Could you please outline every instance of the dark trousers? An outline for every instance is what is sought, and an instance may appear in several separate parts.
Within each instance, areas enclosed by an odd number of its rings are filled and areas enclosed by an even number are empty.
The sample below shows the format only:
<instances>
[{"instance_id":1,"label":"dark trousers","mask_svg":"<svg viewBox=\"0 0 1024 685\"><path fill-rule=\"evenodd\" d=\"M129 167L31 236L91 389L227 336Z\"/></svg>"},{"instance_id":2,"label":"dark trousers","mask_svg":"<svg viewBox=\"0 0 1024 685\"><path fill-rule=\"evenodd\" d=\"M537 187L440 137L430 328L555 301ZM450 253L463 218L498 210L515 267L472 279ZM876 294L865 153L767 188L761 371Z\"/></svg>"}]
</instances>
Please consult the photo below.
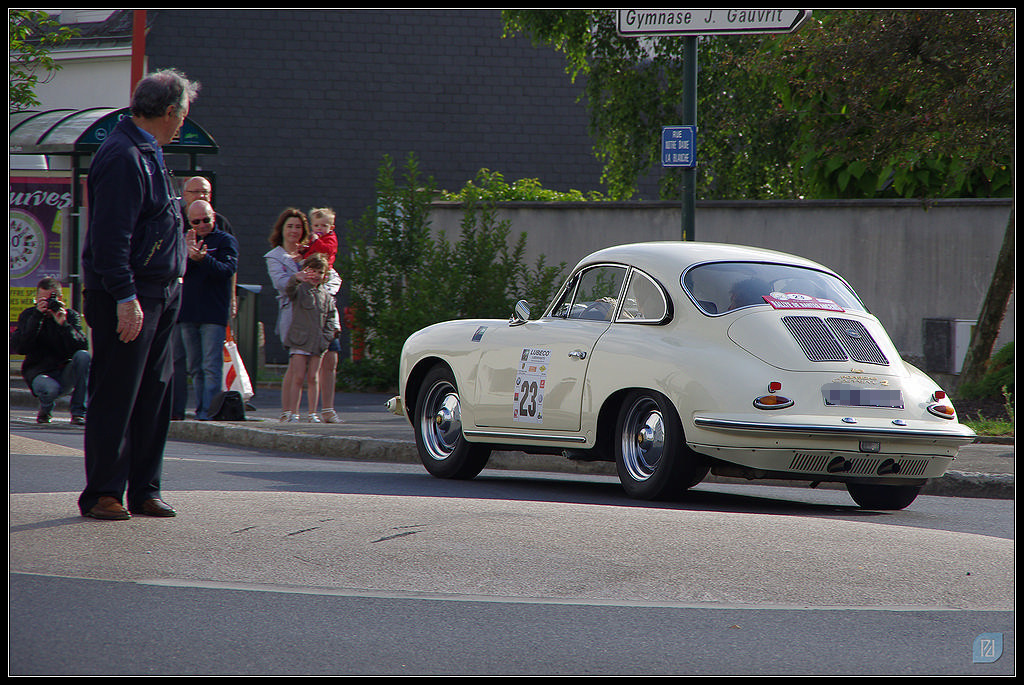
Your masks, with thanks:
<instances>
[{"instance_id":1,"label":"dark trousers","mask_svg":"<svg viewBox=\"0 0 1024 685\"><path fill-rule=\"evenodd\" d=\"M86 486L79 498L79 507L83 514L93 507L101 496L112 496L122 501L126 491L128 509L138 509L145 500L160 496L160 483L164 450L171 413L173 363L171 338L180 303L177 293L168 298L139 298L144 317L142 332L134 341L123 343L118 339L116 301L104 291L86 290L83 312L91 329L93 344L93 356L88 383L90 408L86 418L84 447L85 452Z\"/></svg>"}]
</instances>

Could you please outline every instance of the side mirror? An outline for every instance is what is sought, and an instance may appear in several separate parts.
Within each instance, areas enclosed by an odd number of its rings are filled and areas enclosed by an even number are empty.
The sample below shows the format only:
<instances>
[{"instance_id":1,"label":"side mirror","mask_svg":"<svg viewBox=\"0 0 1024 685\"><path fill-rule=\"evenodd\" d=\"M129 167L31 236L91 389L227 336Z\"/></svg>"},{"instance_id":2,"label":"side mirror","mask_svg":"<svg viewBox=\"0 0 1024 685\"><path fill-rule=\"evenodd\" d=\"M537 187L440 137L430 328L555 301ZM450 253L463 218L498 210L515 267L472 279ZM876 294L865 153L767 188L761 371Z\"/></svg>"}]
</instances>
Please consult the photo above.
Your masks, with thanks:
<instances>
[{"instance_id":1,"label":"side mirror","mask_svg":"<svg viewBox=\"0 0 1024 685\"><path fill-rule=\"evenodd\" d=\"M515 303L513 315L509 318L509 324L513 326L521 325L525 323L529 320L530 312L530 305L524 300L520 300Z\"/></svg>"}]
</instances>

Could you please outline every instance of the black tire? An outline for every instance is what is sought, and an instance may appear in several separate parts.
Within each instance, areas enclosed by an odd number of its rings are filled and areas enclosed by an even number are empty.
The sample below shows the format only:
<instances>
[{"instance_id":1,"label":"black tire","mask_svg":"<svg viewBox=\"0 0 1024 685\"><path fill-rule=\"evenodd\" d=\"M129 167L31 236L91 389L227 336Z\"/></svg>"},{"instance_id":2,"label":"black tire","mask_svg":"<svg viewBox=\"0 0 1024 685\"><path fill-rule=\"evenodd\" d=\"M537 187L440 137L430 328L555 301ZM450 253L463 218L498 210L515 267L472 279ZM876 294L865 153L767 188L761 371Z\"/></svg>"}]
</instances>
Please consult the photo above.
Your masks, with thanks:
<instances>
[{"instance_id":1,"label":"black tire","mask_svg":"<svg viewBox=\"0 0 1024 685\"><path fill-rule=\"evenodd\" d=\"M490 447L467 442L462 432L461 415L461 403L454 376L447 366L437 365L427 373L416 400L415 409L415 440L421 461L430 474L440 478L451 479L472 479L485 467L490 455Z\"/></svg>"},{"instance_id":2,"label":"black tire","mask_svg":"<svg viewBox=\"0 0 1024 685\"><path fill-rule=\"evenodd\" d=\"M923 486L915 485L881 485L854 483L848 483L847 488L850 495L859 506L865 509L880 510L901 510L910 505L917 497Z\"/></svg>"},{"instance_id":3,"label":"black tire","mask_svg":"<svg viewBox=\"0 0 1024 685\"><path fill-rule=\"evenodd\" d=\"M626 398L620 409L616 424L615 453L618 475L625 492L632 498L648 500L676 499L706 476L709 466L704 458L687 447L680 419L672 403L659 394L647 391L633 391Z\"/></svg>"}]
</instances>

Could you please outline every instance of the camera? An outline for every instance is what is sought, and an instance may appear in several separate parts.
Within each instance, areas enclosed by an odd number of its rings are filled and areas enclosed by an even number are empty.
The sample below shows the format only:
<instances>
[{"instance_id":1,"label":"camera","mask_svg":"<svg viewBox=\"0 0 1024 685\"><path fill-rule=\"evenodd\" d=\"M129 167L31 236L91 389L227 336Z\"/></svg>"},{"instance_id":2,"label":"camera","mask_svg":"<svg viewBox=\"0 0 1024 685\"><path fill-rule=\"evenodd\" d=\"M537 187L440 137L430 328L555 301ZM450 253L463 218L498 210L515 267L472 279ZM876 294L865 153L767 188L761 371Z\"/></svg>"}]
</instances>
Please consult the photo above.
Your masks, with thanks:
<instances>
[{"instance_id":1,"label":"camera","mask_svg":"<svg viewBox=\"0 0 1024 685\"><path fill-rule=\"evenodd\" d=\"M47 299L46 306L49 311L54 313L59 312L63 310L64 306L59 297L55 292Z\"/></svg>"}]
</instances>

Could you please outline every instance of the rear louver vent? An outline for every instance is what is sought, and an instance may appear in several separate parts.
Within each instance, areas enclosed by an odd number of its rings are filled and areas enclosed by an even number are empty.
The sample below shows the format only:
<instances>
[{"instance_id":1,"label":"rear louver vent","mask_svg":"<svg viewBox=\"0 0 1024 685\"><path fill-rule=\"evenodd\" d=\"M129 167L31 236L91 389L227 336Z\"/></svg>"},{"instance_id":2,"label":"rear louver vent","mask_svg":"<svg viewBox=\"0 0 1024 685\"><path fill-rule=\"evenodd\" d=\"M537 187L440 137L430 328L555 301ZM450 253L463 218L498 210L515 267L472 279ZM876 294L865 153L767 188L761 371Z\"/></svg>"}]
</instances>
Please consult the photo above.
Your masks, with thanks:
<instances>
[{"instance_id":1,"label":"rear louver vent","mask_svg":"<svg viewBox=\"0 0 1024 685\"><path fill-rule=\"evenodd\" d=\"M850 356L854 361L881 365L888 365L888 361L865 327L858 321L835 318L827 319L828 325L845 346Z\"/></svg>"},{"instance_id":2,"label":"rear louver vent","mask_svg":"<svg viewBox=\"0 0 1024 685\"><path fill-rule=\"evenodd\" d=\"M782 320L798 342L810 361L846 361L848 357L842 347L820 318L803 316L786 316Z\"/></svg>"},{"instance_id":3,"label":"rear louver vent","mask_svg":"<svg viewBox=\"0 0 1024 685\"><path fill-rule=\"evenodd\" d=\"M819 362L841 362L850 359L862 363L888 365L888 361L865 327L860 322L838 318L829 318L826 323L820 317L804 316L785 316L782 320L802 349L809 360Z\"/></svg>"}]
</instances>

